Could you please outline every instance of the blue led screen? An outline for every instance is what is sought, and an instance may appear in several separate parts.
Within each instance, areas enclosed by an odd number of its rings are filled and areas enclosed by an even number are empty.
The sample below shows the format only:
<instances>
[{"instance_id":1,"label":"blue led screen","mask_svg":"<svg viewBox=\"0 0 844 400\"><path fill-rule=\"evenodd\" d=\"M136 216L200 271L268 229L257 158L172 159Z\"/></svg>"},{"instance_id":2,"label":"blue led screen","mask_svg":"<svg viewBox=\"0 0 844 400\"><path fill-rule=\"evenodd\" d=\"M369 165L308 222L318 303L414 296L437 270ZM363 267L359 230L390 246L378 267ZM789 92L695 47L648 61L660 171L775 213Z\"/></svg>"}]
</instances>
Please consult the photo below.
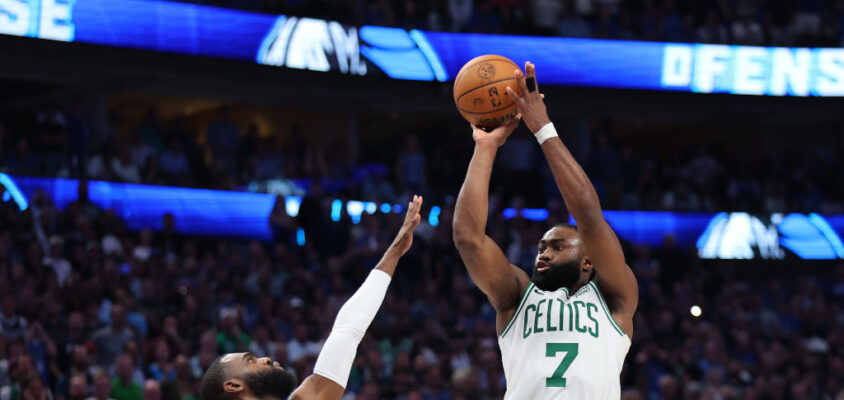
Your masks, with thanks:
<instances>
[{"instance_id":1,"label":"blue led screen","mask_svg":"<svg viewBox=\"0 0 844 400\"><path fill-rule=\"evenodd\" d=\"M529 59L538 66L540 84L712 93L783 96L844 96L844 48L768 48L762 47L515 36L434 32L372 26L356 27L319 19L269 15L197 5L156 0L0 0L0 34L231 59L280 67L363 76L377 70L390 78L425 81L451 81L466 61L483 54L501 54L521 65Z\"/></svg>"}]
</instances>

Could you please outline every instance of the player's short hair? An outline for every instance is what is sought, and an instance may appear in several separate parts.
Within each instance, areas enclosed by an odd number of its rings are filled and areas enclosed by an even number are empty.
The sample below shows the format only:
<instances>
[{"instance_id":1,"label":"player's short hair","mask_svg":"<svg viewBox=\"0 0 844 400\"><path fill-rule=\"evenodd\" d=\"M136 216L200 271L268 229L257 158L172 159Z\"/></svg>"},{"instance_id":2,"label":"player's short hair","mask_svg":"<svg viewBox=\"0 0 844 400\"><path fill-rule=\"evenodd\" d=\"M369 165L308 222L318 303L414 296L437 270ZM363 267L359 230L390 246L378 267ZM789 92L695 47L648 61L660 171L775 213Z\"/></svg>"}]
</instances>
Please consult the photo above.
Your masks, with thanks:
<instances>
[{"instance_id":1,"label":"player's short hair","mask_svg":"<svg viewBox=\"0 0 844 400\"><path fill-rule=\"evenodd\" d=\"M227 378L223 364L220 362L221 358L219 356L209 367L202 376L200 384L200 400L225 400L229 398L223 389L223 385Z\"/></svg>"},{"instance_id":2,"label":"player's short hair","mask_svg":"<svg viewBox=\"0 0 844 400\"><path fill-rule=\"evenodd\" d=\"M566 228L571 229L575 231L578 231L578 227L576 225L568 223L557 223L559 224L555 224L552 228Z\"/></svg>"}]
</instances>

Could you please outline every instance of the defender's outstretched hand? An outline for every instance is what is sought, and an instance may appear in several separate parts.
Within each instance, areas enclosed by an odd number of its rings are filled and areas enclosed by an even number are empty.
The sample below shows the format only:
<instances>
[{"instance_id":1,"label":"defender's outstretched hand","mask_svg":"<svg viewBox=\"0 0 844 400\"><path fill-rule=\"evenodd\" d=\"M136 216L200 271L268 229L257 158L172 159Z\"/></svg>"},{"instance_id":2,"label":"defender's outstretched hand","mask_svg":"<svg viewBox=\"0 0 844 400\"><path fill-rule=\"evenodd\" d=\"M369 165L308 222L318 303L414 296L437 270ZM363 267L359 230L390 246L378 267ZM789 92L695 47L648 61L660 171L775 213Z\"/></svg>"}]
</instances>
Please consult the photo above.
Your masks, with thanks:
<instances>
[{"instance_id":1,"label":"defender's outstretched hand","mask_svg":"<svg viewBox=\"0 0 844 400\"><path fill-rule=\"evenodd\" d=\"M521 94L517 93L512 87L507 87L507 94L518 104L519 110L525 123L532 133L535 133L548 123L550 122L544 102L544 95L540 94L536 78L535 65L530 62L526 62L525 69L527 76L527 80L520 70L516 69L514 72Z\"/></svg>"},{"instance_id":2,"label":"defender's outstretched hand","mask_svg":"<svg viewBox=\"0 0 844 400\"><path fill-rule=\"evenodd\" d=\"M473 131L473 139L477 145L484 145L488 144L497 148L504 144L510 135L518 125L521 118L521 114L517 114L513 119L506 124L494 129L494 130L488 132L471 124Z\"/></svg>"},{"instance_id":3,"label":"defender's outstretched hand","mask_svg":"<svg viewBox=\"0 0 844 400\"><path fill-rule=\"evenodd\" d=\"M398 251L401 256L410 249L413 239L413 233L415 229L419 224L421 220L420 212L423 201L423 197L418 195L414 195L412 201L409 203L405 219L400 229L391 246Z\"/></svg>"}]
</instances>

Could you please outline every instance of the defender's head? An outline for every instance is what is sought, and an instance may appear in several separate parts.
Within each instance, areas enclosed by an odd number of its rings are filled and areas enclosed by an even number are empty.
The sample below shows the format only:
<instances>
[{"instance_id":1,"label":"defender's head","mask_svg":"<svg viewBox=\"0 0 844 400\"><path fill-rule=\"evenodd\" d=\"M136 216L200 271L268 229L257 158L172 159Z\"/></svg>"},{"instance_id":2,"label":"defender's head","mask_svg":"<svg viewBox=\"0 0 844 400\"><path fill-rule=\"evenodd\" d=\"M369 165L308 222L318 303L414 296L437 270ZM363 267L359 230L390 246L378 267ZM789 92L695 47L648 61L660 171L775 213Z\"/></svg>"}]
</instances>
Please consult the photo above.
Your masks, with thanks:
<instances>
[{"instance_id":1,"label":"defender's head","mask_svg":"<svg viewBox=\"0 0 844 400\"><path fill-rule=\"evenodd\" d=\"M585 248L576 226L568 224L558 224L546 232L538 243L536 260L531 281L540 289L547 291L553 291L563 287L570 287L577 283L587 284L594 275L593 267L590 259L585 253Z\"/></svg>"},{"instance_id":2,"label":"defender's head","mask_svg":"<svg viewBox=\"0 0 844 400\"><path fill-rule=\"evenodd\" d=\"M204 374L200 384L200 394L201 400L219 400L274 399L285 400L297 385L297 380L292 374L284 370L277 362L273 362L269 357L259 358L250 352L245 353L229 353L215 360Z\"/></svg>"}]
</instances>

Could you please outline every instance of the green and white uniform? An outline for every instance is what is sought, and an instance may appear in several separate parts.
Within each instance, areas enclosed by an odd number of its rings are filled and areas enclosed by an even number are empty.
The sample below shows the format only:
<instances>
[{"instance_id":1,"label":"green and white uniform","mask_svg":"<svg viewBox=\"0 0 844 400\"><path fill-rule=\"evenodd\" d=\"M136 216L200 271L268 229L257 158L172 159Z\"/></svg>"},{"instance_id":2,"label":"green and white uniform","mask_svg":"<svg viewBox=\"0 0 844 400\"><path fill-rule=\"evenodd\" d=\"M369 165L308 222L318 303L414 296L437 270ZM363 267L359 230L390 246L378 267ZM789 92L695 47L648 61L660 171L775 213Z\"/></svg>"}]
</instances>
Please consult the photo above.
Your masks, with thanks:
<instances>
[{"instance_id":1,"label":"green and white uniform","mask_svg":"<svg viewBox=\"0 0 844 400\"><path fill-rule=\"evenodd\" d=\"M526 288L517 310L498 338L507 385L507 390L504 399L558 400L565 399L620 399L620 372L631 342L613 318L596 284L592 281L570 296L567 288L551 291L541 291L531 282Z\"/></svg>"}]
</instances>

